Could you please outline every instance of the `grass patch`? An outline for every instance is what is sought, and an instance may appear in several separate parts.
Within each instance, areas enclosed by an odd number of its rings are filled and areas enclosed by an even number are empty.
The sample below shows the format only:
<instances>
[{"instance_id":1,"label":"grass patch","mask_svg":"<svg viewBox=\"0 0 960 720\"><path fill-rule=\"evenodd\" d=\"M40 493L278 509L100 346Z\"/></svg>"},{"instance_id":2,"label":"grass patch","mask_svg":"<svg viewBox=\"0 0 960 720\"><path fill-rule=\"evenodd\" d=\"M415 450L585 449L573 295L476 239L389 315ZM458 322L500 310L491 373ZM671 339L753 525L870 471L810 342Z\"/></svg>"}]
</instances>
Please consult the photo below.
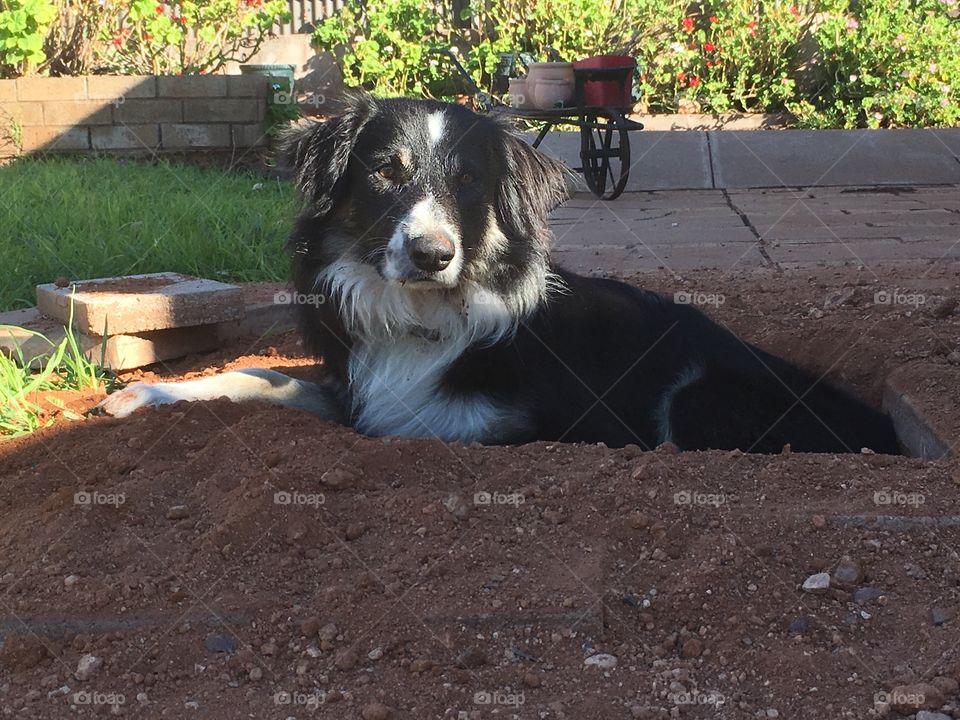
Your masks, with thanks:
<instances>
[{"instance_id":1,"label":"grass patch","mask_svg":"<svg viewBox=\"0 0 960 720\"><path fill-rule=\"evenodd\" d=\"M12 357L0 352L0 440L14 438L34 431L53 422L53 418L43 419L46 414L37 401L41 392L67 390L95 392L112 389L113 380L111 375L103 369L106 338L101 348L99 364L88 359L81 349L73 330L73 307L71 303L70 320L65 329L65 337L57 344L35 331L0 324L0 335L19 330L45 340L50 347L50 351L36 357L26 358L18 346ZM64 417L79 421L82 417L65 409L62 403L52 396L46 401L63 409Z\"/></svg>"},{"instance_id":2,"label":"grass patch","mask_svg":"<svg viewBox=\"0 0 960 720\"><path fill-rule=\"evenodd\" d=\"M0 277L0 311L35 305L35 285L59 278L79 279L164 271L172 271L227 281L284 280L288 274L288 260L282 248L299 205L290 183L266 180L252 173L195 167L163 161L153 163L105 158L24 158L0 168L0 251L4 267Z\"/></svg>"}]
</instances>

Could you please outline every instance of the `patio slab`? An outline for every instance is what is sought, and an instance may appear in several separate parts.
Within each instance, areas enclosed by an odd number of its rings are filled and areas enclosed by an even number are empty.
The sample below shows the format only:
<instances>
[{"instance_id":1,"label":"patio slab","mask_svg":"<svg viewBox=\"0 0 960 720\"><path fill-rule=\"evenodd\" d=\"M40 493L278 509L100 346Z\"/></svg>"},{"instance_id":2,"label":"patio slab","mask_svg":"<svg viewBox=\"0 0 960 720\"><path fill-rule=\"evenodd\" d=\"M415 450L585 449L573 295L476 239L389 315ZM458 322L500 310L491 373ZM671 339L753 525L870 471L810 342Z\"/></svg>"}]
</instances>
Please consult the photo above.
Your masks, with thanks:
<instances>
[{"instance_id":1,"label":"patio slab","mask_svg":"<svg viewBox=\"0 0 960 720\"><path fill-rule=\"evenodd\" d=\"M716 187L796 187L838 185L846 186L891 184L900 185L960 183L960 164L949 149L949 143L960 142L960 135L944 132L938 135L928 130L899 130L796 130L761 132L737 131L709 132Z\"/></svg>"}]
</instances>

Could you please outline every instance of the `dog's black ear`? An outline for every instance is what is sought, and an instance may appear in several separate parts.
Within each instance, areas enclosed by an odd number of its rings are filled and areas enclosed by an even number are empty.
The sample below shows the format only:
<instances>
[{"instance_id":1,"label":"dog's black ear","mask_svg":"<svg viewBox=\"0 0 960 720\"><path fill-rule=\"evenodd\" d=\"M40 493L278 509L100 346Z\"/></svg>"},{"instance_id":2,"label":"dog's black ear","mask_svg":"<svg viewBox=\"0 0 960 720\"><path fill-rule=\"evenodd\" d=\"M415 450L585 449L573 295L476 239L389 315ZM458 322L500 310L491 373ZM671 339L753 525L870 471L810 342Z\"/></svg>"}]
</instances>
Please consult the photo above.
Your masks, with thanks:
<instances>
[{"instance_id":1,"label":"dog's black ear","mask_svg":"<svg viewBox=\"0 0 960 720\"><path fill-rule=\"evenodd\" d=\"M363 127L378 110L373 97L365 93L352 92L343 98L341 111L335 116L323 122L309 122L294 127L282 136L279 143L279 156L284 163L293 167L295 186L302 197L309 202L318 216L329 214L342 194L343 182L350 156L358 136Z\"/></svg>"},{"instance_id":2,"label":"dog's black ear","mask_svg":"<svg viewBox=\"0 0 960 720\"><path fill-rule=\"evenodd\" d=\"M507 170L502 180L497 199L498 220L503 224L507 235L517 237L547 239L548 234L546 215L569 196L568 183L572 181L571 171L563 164L543 154L512 133L504 132Z\"/></svg>"}]
</instances>

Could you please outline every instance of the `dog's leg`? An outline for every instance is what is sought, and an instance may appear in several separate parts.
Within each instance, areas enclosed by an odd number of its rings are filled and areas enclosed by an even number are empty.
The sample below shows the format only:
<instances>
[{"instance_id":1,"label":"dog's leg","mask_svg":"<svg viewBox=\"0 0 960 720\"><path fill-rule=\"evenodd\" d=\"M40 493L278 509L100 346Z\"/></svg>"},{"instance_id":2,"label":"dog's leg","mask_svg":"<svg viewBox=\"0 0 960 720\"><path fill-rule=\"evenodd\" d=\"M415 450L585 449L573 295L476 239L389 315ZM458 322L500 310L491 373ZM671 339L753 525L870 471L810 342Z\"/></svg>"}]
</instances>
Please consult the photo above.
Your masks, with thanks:
<instances>
[{"instance_id":1,"label":"dog's leg","mask_svg":"<svg viewBox=\"0 0 960 720\"><path fill-rule=\"evenodd\" d=\"M335 422L346 423L345 413L330 389L320 385L295 379L273 370L254 368L229 372L200 379L173 383L136 383L110 395L98 405L101 410L113 416L121 418L126 417L140 407L169 404L181 401L201 401L225 397L235 402L257 400L308 411Z\"/></svg>"}]
</instances>

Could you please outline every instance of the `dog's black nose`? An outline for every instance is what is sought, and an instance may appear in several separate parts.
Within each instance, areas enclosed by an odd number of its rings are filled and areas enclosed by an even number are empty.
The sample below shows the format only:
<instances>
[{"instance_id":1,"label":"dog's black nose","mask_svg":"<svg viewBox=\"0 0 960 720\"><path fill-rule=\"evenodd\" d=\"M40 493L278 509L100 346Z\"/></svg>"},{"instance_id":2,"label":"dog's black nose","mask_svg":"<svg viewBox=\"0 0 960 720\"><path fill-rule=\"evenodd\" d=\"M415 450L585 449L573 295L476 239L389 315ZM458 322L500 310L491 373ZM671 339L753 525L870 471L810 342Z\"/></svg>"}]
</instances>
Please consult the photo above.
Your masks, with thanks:
<instances>
[{"instance_id":1,"label":"dog's black nose","mask_svg":"<svg viewBox=\"0 0 960 720\"><path fill-rule=\"evenodd\" d=\"M418 236L409 238L408 245L408 252L411 260L417 269L427 272L439 272L446 268L454 258L455 252L454 244L442 234Z\"/></svg>"}]
</instances>

